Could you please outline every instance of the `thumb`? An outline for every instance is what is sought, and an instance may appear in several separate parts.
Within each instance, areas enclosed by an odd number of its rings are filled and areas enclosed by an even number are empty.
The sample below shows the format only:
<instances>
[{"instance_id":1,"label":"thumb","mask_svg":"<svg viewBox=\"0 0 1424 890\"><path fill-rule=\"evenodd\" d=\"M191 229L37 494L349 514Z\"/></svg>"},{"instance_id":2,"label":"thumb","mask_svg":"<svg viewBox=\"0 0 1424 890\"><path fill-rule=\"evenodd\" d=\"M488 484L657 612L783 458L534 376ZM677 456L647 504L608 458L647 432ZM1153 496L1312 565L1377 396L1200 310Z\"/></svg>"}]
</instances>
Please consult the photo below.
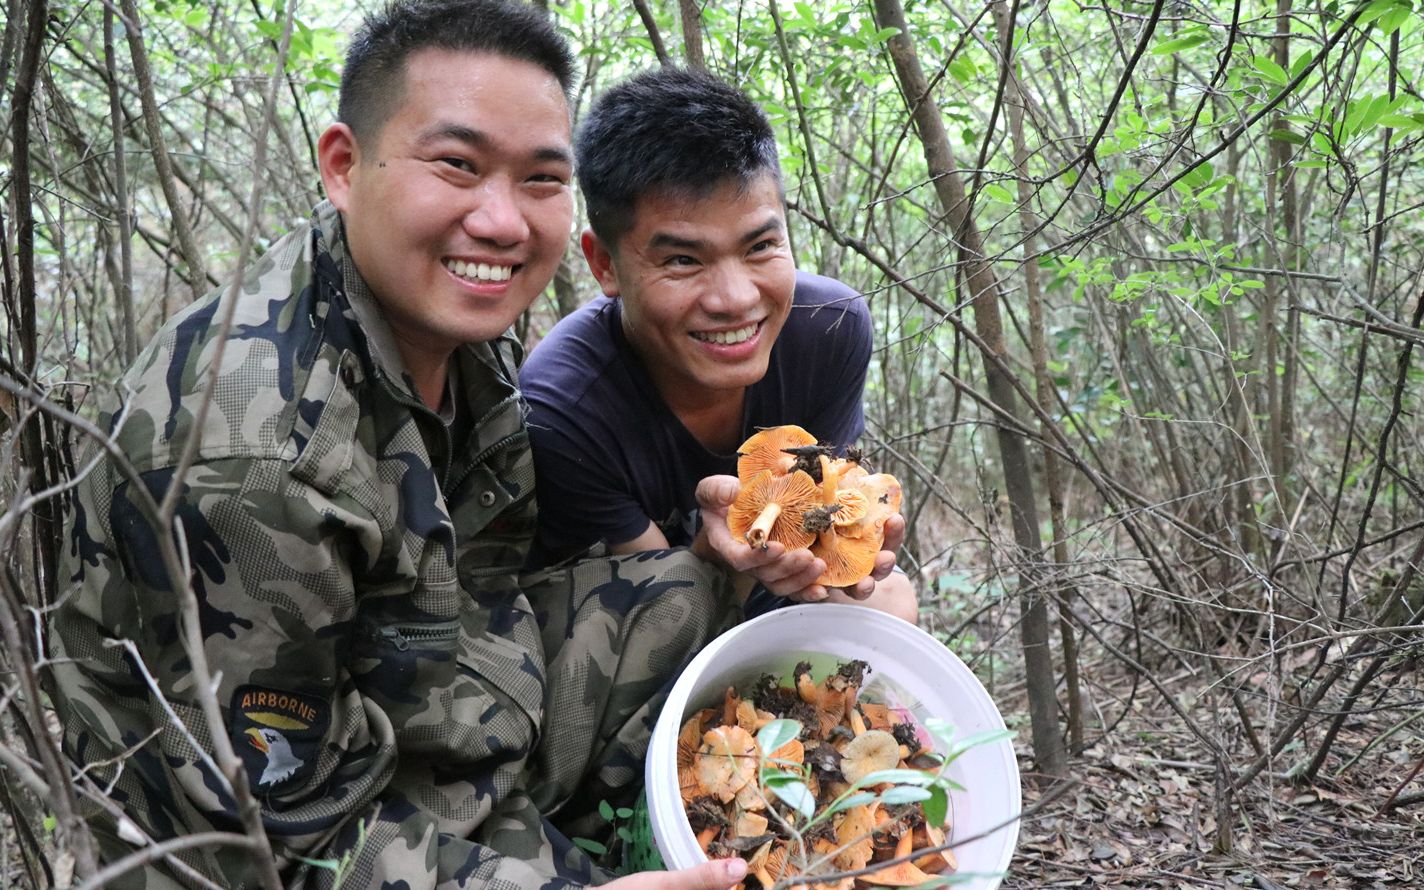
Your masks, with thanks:
<instances>
[{"instance_id":1,"label":"thumb","mask_svg":"<svg viewBox=\"0 0 1424 890\"><path fill-rule=\"evenodd\" d=\"M740 484L736 477L725 475L713 475L700 480L696 490L696 500L701 508L714 510L730 506L736 499L740 489Z\"/></svg>"},{"instance_id":2,"label":"thumb","mask_svg":"<svg viewBox=\"0 0 1424 890\"><path fill-rule=\"evenodd\" d=\"M674 872L667 872L668 881L663 890L726 890L739 882L745 877L747 870L747 863L738 857L726 859L716 859Z\"/></svg>"}]
</instances>

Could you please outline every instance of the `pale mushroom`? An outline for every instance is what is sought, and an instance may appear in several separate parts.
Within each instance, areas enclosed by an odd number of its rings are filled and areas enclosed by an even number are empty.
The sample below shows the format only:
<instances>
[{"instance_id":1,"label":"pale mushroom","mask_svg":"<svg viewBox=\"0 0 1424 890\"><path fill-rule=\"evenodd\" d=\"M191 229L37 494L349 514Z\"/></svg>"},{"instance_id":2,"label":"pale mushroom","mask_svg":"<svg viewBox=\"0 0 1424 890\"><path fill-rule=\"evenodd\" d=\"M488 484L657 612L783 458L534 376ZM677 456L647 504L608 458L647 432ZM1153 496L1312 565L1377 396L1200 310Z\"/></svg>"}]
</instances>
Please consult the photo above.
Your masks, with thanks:
<instances>
[{"instance_id":1,"label":"pale mushroom","mask_svg":"<svg viewBox=\"0 0 1424 890\"><path fill-rule=\"evenodd\" d=\"M841 771L847 782L853 785L874 772L895 768L899 762L899 744L892 734L881 730L868 730L850 741L842 752Z\"/></svg>"},{"instance_id":2,"label":"pale mushroom","mask_svg":"<svg viewBox=\"0 0 1424 890\"><path fill-rule=\"evenodd\" d=\"M726 803L732 800L743 787L753 780L757 772L760 752L754 737L738 726L714 728L706 732L695 760L698 779L707 793Z\"/></svg>"}]
</instances>

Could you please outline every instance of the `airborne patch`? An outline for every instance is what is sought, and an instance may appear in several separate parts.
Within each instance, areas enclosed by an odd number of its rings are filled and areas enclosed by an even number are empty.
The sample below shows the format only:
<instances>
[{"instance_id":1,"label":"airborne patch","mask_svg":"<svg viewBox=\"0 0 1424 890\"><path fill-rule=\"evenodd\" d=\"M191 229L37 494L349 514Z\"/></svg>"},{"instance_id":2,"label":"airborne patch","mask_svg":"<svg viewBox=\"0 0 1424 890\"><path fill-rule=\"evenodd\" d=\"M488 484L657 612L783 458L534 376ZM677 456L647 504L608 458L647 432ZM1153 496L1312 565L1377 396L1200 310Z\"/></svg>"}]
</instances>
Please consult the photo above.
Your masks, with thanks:
<instances>
[{"instance_id":1,"label":"airborne patch","mask_svg":"<svg viewBox=\"0 0 1424 890\"><path fill-rule=\"evenodd\" d=\"M321 743L330 724L330 704L318 698L265 687L247 685L236 688L231 702L230 733L233 747L246 766L251 785L256 795L266 795L300 785L314 771Z\"/></svg>"}]
</instances>

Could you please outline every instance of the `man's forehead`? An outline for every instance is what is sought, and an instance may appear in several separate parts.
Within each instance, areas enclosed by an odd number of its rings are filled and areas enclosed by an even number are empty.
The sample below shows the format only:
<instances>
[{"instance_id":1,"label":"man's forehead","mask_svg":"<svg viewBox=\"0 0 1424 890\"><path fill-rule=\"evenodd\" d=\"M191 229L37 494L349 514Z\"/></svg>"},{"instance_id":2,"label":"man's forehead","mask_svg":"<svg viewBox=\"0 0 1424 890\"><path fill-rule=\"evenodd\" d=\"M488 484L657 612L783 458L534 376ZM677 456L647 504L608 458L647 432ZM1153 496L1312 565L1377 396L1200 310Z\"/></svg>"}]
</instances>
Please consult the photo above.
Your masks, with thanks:
<instances>
[{"instance_id":1,"label":"man's forehead","mask_svg":"<svg viewBox=\"0 0 1424 890\"><path fill-rule=\"evenodd\" d=\"M779 183L768 174L749 179L729 178L719 181L710 188L681 187L666 187L645 193L634 200L631 229L650 228L653 236L660 232L692 231L703 227L697 217L704 211L740 204L743 212L735 221L738 235L749 237L767 230L785 228L785 206Z\"/></svg>"}]
</instances>

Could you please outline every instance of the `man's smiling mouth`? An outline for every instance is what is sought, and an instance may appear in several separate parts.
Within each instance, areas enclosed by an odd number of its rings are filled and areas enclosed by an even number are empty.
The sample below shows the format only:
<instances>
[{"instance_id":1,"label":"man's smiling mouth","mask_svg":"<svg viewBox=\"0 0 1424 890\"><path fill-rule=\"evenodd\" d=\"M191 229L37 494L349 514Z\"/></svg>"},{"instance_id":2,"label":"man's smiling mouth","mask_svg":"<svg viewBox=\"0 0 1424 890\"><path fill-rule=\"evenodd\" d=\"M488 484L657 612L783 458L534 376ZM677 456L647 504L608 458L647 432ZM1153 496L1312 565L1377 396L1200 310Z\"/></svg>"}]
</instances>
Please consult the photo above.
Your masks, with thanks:
<instances>
[{"instance_id":1,"label":"man's smiling mouth","mask_svg":"<svg viewBox=\"0 0 1424 890\"><path fill-rule=\"evenodd\" d=\"M719 345L733 345L744 342L754 336L760 327L760 321L734 330L714 332L691 332L691 336L699 341Z\"/></svg>"},{"instance_id":2,"label":"man's smiling mouth","mask_svg":"<svg viewBox=\"0 0 1424 890\"><path fill-rule=\"evenodd\" d=\"M444 260L444 266L456 276L470 281L487 282L502 282L510 279L516 266L497 265L485 263L473 263L460 260Z\"/></svg>"}]
</instances>

